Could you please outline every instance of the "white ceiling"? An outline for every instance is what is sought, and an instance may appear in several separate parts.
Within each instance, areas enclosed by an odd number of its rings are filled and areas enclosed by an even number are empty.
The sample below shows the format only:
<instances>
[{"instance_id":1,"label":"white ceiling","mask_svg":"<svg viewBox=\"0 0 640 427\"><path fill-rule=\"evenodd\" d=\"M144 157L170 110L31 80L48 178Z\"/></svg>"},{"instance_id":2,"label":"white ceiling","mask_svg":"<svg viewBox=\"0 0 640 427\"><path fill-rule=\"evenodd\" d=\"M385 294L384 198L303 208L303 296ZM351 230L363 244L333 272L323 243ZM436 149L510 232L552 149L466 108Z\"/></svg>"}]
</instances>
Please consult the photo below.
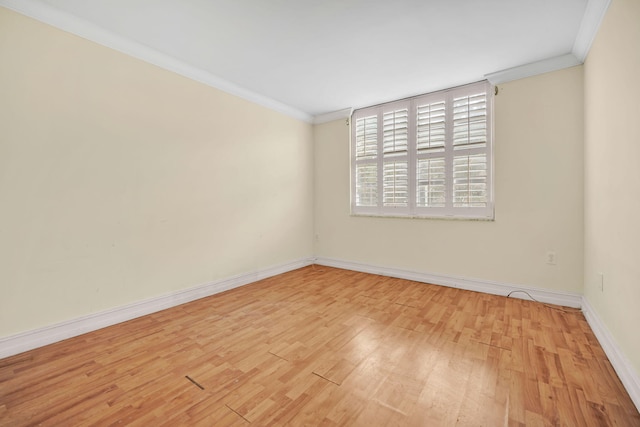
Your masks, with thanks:
<instances>
[{"instance_id":1,"label":"white ceiling","mask_svg":"<svg viewBox=\"0 0 640 427\"><path fill-rule=\"evenodd\" d=\"M347 108L364 106L481 80L488 74L530 63L573 53L580 59L579 45L590 44L590 4L601 0L249 0L0 0L4 5L99 42L111 38L113 46L129 53L160 58L154 62L173 61L171 69L249 98L255 98L307 116L316 116ZM37 16L36 10L46 10L47 19ZM137 48L121 48L130 42Z\"/></svg>"}]
</instances>

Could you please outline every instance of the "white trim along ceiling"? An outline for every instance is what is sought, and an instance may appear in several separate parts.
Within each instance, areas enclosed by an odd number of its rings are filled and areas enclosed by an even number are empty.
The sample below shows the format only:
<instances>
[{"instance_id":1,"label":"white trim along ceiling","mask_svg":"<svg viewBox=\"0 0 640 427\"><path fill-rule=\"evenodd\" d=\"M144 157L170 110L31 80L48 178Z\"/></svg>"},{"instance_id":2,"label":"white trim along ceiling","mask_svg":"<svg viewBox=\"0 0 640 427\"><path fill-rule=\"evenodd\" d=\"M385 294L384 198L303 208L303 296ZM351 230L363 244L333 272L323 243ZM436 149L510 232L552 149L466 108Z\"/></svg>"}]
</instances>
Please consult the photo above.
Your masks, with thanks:
<instances>
[{"instance_id":1,"label":"white trim along ceiling","mask_svg":"<svg viewBox=\"0 0 640 427\"><path fill-rule=\"evenodd\" d=\"M486 79L495 84L582 64L611 0L485 0L479 3L460 0L399 0L395 2L357 0L346 2L339 0L316 1L210 0L93 0L0 0L0 5L63 30L306 122L321 123L349 116L352 109L417 95Z\"/></svg>"}]
</instances>

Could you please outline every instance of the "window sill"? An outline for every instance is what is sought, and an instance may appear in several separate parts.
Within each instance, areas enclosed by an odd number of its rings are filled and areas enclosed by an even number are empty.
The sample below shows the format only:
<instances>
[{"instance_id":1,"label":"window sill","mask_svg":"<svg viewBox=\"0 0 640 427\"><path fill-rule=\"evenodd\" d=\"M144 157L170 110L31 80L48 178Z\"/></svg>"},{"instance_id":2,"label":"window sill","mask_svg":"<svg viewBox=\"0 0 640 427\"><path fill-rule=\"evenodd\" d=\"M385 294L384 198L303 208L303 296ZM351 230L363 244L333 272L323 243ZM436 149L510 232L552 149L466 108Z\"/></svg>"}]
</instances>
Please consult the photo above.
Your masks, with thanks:
<instances>
[{"instance_id":1,"label":"window sill","mask_svg":"<svg viewBox=\"0 0 640 427\"><path fill-rule=\"evenodd\" d=\"M434 220L457 221L470 221L491 222L495 222L495 217L474 217L452 216L436 216L398 215L394 215L382 214L384 215L361 213L354 213L350 213L350 217L377 218L400 219L423 220Z\"/></svg>"}]
</instances>

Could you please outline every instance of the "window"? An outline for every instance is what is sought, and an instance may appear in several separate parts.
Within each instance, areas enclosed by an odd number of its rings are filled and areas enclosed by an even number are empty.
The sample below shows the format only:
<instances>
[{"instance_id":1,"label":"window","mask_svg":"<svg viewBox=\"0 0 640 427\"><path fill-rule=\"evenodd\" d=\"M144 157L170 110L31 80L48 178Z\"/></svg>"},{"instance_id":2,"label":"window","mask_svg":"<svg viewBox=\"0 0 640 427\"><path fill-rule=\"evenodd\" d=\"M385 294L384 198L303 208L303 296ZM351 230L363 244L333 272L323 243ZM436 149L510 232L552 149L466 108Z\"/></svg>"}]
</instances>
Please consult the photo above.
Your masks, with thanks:
<instances>
[{"instance_id":1,"label":"window","mask_svg":"<svg viewBox=\"0 0 640 427\"><path fill-rule=\"evenodd\" d=\"M492 94L489 82L481 82L461 87L362 109L354 111L351 122L351 197L352 213L358 215L472 218L493 219L492 168Z\"/></svg>"}]
</instances>

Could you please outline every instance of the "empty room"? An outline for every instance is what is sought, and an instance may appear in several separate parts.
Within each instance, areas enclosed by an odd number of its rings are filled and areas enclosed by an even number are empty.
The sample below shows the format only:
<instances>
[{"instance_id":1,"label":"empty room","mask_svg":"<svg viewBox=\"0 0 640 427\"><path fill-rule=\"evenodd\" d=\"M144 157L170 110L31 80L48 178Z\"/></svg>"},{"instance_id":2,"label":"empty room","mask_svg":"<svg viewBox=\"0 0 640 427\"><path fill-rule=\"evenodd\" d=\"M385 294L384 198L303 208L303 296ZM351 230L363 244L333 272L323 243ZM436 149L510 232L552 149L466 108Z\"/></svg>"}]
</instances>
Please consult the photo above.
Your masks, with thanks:
<instances>
[{"instance_id":1,"label":"empty room","mask_svg":"<svg viewBox=\"0 0 640 427\"><path fill-rule=\"evenodd\" d=\"M636 0L401 0L397 1L173 0L151 1L0 0L0 426L163 426L640 426L640 168L640 2Z\"/></svg>"}]
</instances>

